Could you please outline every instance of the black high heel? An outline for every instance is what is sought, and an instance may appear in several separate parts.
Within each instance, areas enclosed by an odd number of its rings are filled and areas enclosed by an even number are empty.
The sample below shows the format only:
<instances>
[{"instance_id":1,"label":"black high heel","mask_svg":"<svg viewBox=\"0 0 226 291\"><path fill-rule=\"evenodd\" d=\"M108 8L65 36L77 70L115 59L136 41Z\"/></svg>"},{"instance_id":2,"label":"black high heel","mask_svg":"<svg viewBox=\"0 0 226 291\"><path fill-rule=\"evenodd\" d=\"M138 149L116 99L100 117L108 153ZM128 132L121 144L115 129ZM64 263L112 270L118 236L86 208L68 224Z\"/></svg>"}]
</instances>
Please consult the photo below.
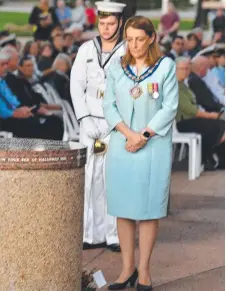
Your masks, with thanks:
<instances>
[{"instance_id":1,"label":"black high heel","mask_svg":"<svg viewBox=\"0 0 226 291\"><path fill-rule=\"evenodd\" d=\"M152 291L152 286L148 286L144 285L138 283L137 286L137 291Z\"/></svg>"},{"instance_id":2,"label":"black high heel","mask_svg":"<svg viewBox=\"0 0 226 291\"><path fill-rule=\"evenodd\" d=\"M128 280L122 283L114 283L110 285L109 284L108 290L121 290L125 289L129 284L131 286L129 287L134 287L138 277L138 272L136 268L132 275L128 278Z\"/></svg>"}]
</instances>

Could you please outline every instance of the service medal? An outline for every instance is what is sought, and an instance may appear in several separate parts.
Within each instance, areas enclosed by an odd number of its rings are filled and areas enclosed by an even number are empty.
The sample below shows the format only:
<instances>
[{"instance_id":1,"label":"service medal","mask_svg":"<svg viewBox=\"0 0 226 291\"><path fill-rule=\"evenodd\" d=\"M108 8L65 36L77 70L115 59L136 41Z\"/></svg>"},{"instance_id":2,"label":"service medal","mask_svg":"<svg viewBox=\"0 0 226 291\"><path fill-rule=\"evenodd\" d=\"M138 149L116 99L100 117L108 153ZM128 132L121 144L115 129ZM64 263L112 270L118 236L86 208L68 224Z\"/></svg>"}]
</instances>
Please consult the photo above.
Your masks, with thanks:
<instances>
[{"instance_id":1,"label":"service medal","mask_svg":"<svg viewBox=\"0 0 226 291\"><path fill-rule=\"evenodd\" d=\"M139 98L143 93L143 92L141 87L137 85L138 86L133 87L130 91L130 95L135 99Z\"/></svg>"},{"instance_id":2,"label":"service medal","mask_svg":"<svg viewBox=\"0 0 226 291\"><path fill-rule=\"evenodd\" d=\"M153 83L152 86L153 84L152 88L153 90L153 94L152 95L154 99L157 99L159 96L158 83Z\"/></svg>"}]
</instances>

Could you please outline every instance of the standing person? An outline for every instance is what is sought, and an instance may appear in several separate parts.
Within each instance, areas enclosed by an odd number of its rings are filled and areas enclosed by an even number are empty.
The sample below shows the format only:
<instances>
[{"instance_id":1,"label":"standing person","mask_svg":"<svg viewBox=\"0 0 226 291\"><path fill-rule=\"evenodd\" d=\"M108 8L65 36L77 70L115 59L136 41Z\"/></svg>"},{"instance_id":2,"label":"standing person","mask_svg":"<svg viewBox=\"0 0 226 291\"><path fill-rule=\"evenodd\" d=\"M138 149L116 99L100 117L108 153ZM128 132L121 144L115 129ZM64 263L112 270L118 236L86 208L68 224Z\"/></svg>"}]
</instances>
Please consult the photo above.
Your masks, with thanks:
<instances>
[{"instance_id":1,"label":"standing person","mask_svg":"<svg viewBox=\"0 0 226 291\"><path fill-rule=\"evenodd\" d=\"M67 6L66 5L64 0L58 0L57 2L57 6L56 13L59 20L61 24L64 29L70 26L71 22L72 15L71 8Z\"/></svg>"},{"instance_id":2,"label":"standing person","mask_svg":"<svg viewBox=\"0 0 226 291\"><path fill-rule=\"evenodd\" d=\"M106 161L106 189L108 213L117 217L118 232L122 255L122 270L121 274L115 283L109 286L109 290L119 290L124 289L129 285L134 286L138 277L137 291L152 291L150 272L150 259L157 234L159 219L167 216L167 205L168 201L172 159L172 124L177 112L178 100L178 84L175 73L175 62L167 57L161 57L160 49L157 43L154 27L149 19L141 16L132 17L126 24L124 33L129 45L125 56L115 61L110 67L108 72L107 85L104 102L104 114L111 130L111 136ZM136 220L140 221L139 246L140 254L138 272L135 266L135 246Z\"/></svg>"},{"instance_id":3,"label":"standing person","mask_svg":"<svg viewBox=\"0 0 226 291\"><path fill-rule=\"evenodd\" d=\"M168 12L164 15L161 17L159 26L158 30L159 29L160 38L162 38L167 35L168 35L172 38L176 38L174 37L176 36L180 26L180 18L177 12L176 11L174 4L171 2L169 2L168 7Z\"/></svg>"},{"instance_id":4,"label":"standing person","mask_svg":"<svg viewBox=\"0 0 226 291\"><path fill-rule=\"evenodd\" d=\"M86 10L85 8L86 15L86 19L87 17L86 22L85 29L88 30L93 30L95 28L96 18L96 12L93 6L92 7L92 3L88 0L84 2L86 3L85 4Z\"/></svg>"},{"instance_id":5,"label":"standing person","mask_svg":"<svg viewBox=\"0 0 226 291\"><path fill-rule=\"evenodd\" d=\"M108 137L104 138L109 128L104 118L103 110L102 106L106 83L106 72L112 60L125 54L125 44L120 34L120 29L122 25L122 12L125 5L113 2L101 1L96 2L99 18L98 22L99 36L85 43L80 47L71 72L71 94L74 107L77 118L80 123L80 142L88 147L88 156L86 168L85 202L84 225L84 248L95 247L95 245L106 242L108 248L114 251L120 251L118 240L116 223L116 219L106 214L106 204L104 178L104 171L105 155L95 155L94 150L95 139L99 139L105 143L108 143ZM96 144L97 146L102 143Z\"/></svg>"},{"instance_id":6,"label":"standing person","mask_svg":"<svg viewBox=\"0 0 226 291\"><path fill-rule=\"evenodd\" d=\"M220 8L217 10L216 17L213 21L213 26L214 34L218 34L218 42L225 42L225 20L224 9L222 8Z\"/></svg>"},{"instance_id":7,"label":"standing person","mask_svg":"<svg viewBox=\"0 0 226 291\"><path fill-rule=\"evenodd\" d=\"M74 39L77 41L79 41L83 31L84 31L85 26L87 19L85 10L84 1L82 0L76 0L74 9L72 9L72 23L67 31L73 33Z\"/></svg>"},{"instance_id":8,"label":"standing person","mask_svg":"<svg viewBox=\"0 0 226 291\"><path fill-rule=\"evenodd\" d=\"M35 30L34 35L35 40L47 40L51 37L50 36L52 30L55 26L59 25L59 21L57 16L55 12L55 8L49 6L49 0L39 0L39 5L34 7L29 18L29 24L34 25Z\"/></svg>"}]
</instances>

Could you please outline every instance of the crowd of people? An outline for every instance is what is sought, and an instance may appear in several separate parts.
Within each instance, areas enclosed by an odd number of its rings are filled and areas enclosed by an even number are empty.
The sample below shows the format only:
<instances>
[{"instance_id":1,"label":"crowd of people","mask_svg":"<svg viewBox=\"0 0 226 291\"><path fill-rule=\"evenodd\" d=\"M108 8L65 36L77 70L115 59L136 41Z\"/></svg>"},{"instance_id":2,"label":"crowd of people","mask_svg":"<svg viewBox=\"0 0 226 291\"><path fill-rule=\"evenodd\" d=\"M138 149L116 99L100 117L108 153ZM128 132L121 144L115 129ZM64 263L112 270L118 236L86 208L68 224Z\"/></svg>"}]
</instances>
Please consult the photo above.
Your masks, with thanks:
<instances>
[{"instance_id":1,"label":"crowd of people","mask_svg":"<svg viewBox=\"0 0 226 291\"><path fill-rule=\"evenodd\" d=\"M31 12L29 23L33 26L34 38L23 45L11 34L7 31L0 31L0 130L9 131L16 137L60 139L78 139L79 127L74 110L70 92L70 73L79 48L83 42L82 37L83 32L95 29L96 17L96 11L89 1L76 0L74 8L67 7L64 0L58 0L55 7L49 7L49 0L39 0L39 4ZM225 39L224 14L222 9L217 9L216 18L213 22L214 34L208 43L204 38L204 31L200 28L195 28L185 36L179 35L180 23L180 18L173 4L169 3L168 13L162 16L157 31L158 40L162 53L175 61L177 66L177 75L179 83L179 95L180 101L176 121L179 132L196 132L201 134L203 138L203 159L207 169L216 169L219 165L219 159L213 158L209 152L222 154L222 149L224 141L225 69Z\"/></svg>"}]
</instances>

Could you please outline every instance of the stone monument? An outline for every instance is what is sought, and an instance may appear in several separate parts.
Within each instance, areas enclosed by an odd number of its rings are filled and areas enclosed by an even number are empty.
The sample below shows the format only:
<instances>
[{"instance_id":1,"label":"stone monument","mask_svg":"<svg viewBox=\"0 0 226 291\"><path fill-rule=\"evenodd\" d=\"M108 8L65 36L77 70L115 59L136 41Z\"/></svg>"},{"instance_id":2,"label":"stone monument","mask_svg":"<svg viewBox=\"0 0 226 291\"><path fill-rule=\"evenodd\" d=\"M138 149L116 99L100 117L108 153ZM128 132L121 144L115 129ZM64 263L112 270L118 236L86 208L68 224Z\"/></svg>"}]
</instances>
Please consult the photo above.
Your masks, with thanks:
<instances>
[{"instance_id":1,"label":"stone monument","mask_svg":"<svg viewBox=\"0 0 226 291\"><path fill-rule=\"evenodd\" d=\"M80 144L71 142L67 143L54 141L21 139L1 139L0 144L0 235L0 291L81 291L82 264L81 260L82 252L84 181L84 168L86 161L86 148Z\"/></svg>"}]
</instances>

